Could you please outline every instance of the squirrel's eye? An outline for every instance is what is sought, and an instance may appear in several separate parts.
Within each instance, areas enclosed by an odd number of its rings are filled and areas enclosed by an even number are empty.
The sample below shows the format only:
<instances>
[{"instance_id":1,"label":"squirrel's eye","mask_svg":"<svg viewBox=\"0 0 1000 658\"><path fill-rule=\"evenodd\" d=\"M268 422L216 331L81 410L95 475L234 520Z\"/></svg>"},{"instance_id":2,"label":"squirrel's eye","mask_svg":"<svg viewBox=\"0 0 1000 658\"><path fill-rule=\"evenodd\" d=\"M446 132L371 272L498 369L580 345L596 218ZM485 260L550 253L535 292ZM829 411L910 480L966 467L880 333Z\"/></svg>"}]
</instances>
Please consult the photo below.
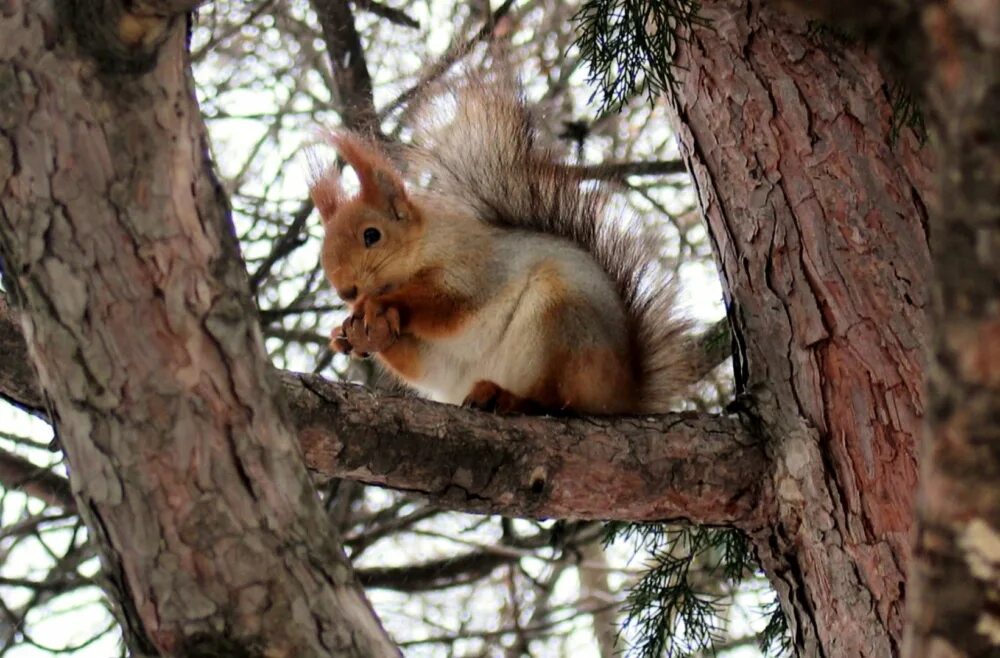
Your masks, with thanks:
<instances>
[{"instance_id":1,"label":"squirrel's eye","mask_svg":"<svg viewBox=\"0 0 1000 658\"><path fill-rule=\"evenodd\" d=\"M363 233L363 240L366 247L370 247L381 239L381 234L379 230L375 228L366 228Z\"/></svg>"}]
</instances>

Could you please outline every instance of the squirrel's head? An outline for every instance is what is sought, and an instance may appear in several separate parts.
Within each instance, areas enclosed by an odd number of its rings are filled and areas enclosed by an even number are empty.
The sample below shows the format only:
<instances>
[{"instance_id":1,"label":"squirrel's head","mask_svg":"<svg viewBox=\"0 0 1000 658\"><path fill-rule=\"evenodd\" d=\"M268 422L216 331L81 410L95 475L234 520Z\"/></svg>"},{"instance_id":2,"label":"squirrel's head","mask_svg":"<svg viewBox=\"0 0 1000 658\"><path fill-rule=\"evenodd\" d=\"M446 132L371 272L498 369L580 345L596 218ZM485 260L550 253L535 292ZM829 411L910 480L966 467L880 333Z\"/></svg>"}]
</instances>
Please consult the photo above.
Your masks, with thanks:
<instances>
[{"instance_id":1,"label":"squirrel's head","mask_svg":"<svg viewBox=\"0 0 1000 658\"><path fill-rule=\"evenodd\" d=\"M360 182L360 191L355 197L348 197L343 191L336 168L332 166L314 179L309 193L322 218L325 231L321 259L327 277L341 298L348 303L368 295L372 295L405 281L411 276L416 265L423 224L421 215L408 196L401 176L375 144L349 133L335 133L328 137L341 156L354 170Z\"/></svg>"}]
</instances>

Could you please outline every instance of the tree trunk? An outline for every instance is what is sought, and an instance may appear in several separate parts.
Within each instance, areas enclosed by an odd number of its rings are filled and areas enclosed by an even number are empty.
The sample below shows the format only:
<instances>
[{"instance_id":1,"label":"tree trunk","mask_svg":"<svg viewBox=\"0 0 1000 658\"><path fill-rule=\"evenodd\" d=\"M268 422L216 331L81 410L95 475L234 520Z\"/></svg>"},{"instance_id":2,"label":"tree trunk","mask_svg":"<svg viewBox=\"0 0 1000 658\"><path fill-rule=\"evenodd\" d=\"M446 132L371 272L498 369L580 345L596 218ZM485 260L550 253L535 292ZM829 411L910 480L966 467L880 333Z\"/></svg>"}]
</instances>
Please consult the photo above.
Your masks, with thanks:
<instances>
[{"instance_id":1,"label":"tree trunk","mask_svg":"<svg viewBox=\"0 0 1000 658\"><path fill-rule=\"evenodd\" d=\"M77 505L102 556L113 599L119 601L128 644L136 655L314 657L399 655L379 625L320 509L278 396L280 385L265 356L225 200L213 177L185 53L185 13L195 2L144 2L148 14L128 13L121 4L33 0L5 3L0 10L0 246L7 281L23 306L22 325L69 469Z\"/></svg>"},{"instance_id":2,"label":"tree trunk","mask_svg":"<svg viewBox=\"0 0 1000 658\"><path fill-rule=\"evenodd\" d=\"M890 91L873 58L860 48L843 45L811 32L807 22L760 3L720 0L702 5L710 26L696 28L678 56L679 88L675 106L679 136L715 246L735 338L738 404L749 425L767 444L774 462L773 489L776 501L769 523L750 533L788 619L793 643L800 656L890 656L898 653L903 631L903 602L917 471L915 449L924 411L922 380L930 268L925 209L931 190L927 153L908 132L892 146Z\"/></svg>"}]
</instances>

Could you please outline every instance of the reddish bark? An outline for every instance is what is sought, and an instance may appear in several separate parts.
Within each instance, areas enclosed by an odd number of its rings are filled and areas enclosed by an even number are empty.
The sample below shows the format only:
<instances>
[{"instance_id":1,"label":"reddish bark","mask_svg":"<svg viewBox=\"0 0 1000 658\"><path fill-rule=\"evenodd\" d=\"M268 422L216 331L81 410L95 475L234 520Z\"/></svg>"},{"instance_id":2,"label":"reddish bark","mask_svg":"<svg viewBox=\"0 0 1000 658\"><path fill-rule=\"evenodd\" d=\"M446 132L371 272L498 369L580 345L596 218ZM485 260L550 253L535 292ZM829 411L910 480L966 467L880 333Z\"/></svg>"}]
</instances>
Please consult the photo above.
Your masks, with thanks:
<instances>
[{"instance_id":1,"label":"reddish bark","mask_svg":"<svg viewBox=\"0 0 1000 658\"><path fill-rule=\"evenodd\" d=\"M996 121L1000 97L1000 6L996 1L899 3L876 0L793 2L871 40L880 55L900 73L919 100L932 136L930 142L939 156L938 177L941 194L927 205L935 274L931 279L932 359L927 369L928 427L922 442L915 553L911 562L905 655L941 658L1000 655L1000 424L1000 305L1000 261L995 254L1000 243L1000 122Z\"/></svg>"},{"instance_id":2,"label":"reddish bark","mask_svg":"<svg viewBox=\"0 0 1000 658\"><path fill-rule=\"evenodd\" d=\"M775 463L773 517L753 535L760 557L781 599L799 655L886 656L897 654L903 630L903 598L916 471L915 447L924 411L922 381L929 265L924 206L931 188L927 158L910 133L891 147L887 84L873 58L858 48L815 42L805 21L756 2L718 1L703 6L711 28L697 28L679 55L678 130L712 236L742 357L737 368L743 399Z\"/></svg>"}]
</instances>

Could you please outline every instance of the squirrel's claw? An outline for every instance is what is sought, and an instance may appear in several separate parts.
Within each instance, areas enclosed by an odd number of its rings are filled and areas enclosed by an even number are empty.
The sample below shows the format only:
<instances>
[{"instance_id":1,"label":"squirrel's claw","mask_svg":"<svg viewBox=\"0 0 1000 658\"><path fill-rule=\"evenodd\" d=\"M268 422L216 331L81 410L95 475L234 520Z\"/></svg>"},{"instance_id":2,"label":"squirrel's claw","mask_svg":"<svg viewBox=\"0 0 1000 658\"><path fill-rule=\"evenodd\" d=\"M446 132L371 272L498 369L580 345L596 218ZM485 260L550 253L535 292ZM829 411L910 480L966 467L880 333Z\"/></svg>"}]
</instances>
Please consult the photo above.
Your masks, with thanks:
<instances>
[{"instance_id":1,"label":"squirrel's claw","mask_svg":"<svg viewBox=\"0 0 1000 658\"><path fill-rule=\"evenodd\" d=\"M352 344L356 354L360 356L368 353L382 351L393 345L399 337L399 312L393 307L384 308L376 303L366 300L355 314L346 319L343 325L343 331L348 341Z\"/></svg>"},{"instance_id":2,"label":"squirrel's claw","mask_svg":"<svg viewBox=\"0 0 1000 658\"><path fill-rule=\"evenodd\" d=\"M350 355L353 351L353 345L347 337L342 325L341 327L336 327L331 333L331 338L329 346L332 351L339 354Z\"/></svg>"}]
</instances>

